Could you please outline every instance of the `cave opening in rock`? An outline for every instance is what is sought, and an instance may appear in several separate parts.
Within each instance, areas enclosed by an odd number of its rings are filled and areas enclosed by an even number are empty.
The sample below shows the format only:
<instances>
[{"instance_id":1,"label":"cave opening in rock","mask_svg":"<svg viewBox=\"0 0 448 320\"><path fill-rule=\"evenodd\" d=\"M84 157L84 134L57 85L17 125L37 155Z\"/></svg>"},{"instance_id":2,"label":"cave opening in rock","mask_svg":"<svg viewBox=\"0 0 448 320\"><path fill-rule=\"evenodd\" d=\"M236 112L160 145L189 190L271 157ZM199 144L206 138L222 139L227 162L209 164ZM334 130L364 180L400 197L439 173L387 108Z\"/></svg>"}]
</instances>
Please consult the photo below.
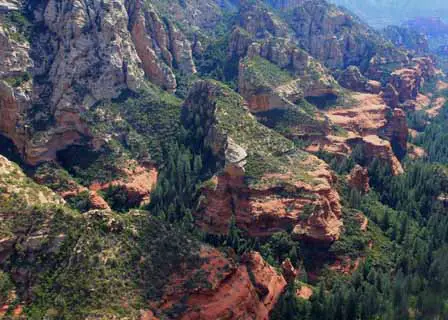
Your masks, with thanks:
<instances>
[{"instance_id":1,"label":"cave opening in rock","mask_svg":"<svg viewBox=\"0 0 448 320\"><path fill-rule=\"evenodd\" d=\"M8 160L21 164L22 162L22 158L19 151L11 139L1 134L0 135L0 155L2 155L8 159Z\"/></svg>"},{"instance_id":2,"label":"cave opening in rock","mask_svg":"<svg viewBox=\"0 0 448 320\"><path fill-rule=\"evenodd\" d=\"M338 96L332 93L322 95L318 96L310 96L305 98L307 102L308 102L316 106L317 108L322 109L327 109L333 106L337 103L338 99Z\"/></svg>"},{"instance_id":3,"label":"cave opening in rock","mask_svg":"<svg viewBox=\"0 0 448 320\"><path fill-rule=\"evenodd\" d=\"M57 152L57 160L59 164L72 174L75 174L76 169L86 169L99 158L100 152L95 151L90 148L86 146L72 145L67 148Z\"/></svg>"}]
</instances>

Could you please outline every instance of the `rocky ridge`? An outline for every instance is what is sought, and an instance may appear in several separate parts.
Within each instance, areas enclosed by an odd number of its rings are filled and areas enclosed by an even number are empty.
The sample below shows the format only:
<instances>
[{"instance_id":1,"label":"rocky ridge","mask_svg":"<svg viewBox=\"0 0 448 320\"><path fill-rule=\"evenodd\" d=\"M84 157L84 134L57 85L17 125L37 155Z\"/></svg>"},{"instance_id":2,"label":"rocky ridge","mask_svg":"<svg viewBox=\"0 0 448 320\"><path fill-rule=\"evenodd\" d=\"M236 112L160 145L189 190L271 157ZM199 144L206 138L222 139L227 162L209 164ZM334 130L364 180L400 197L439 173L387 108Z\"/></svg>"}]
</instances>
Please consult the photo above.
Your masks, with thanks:
<instances>
[{"instance_id":1,"label":"rocky ridge","mask_svg":"<svg viewBox=\"0 0 448 320\"><path fill-rule=\"evenodd\" d=\"M211 178L202 185L194 217L198 226L208 234L226 235L232 220L248 237L265 239L278 232L289 230L293 239L328 246L340 239L343 229L342 205L337 188L337 178L324 161L301 149L304 143L308 152L326 151L345 158L361 148L367 165L377 158L388 164L396 176L404 171L400 159L406 154L408 133L406 111L418 108L421 87L437 73L430 58L411 58L408 52L390 45L355 18L323 1L291 0L242 3L189 0L169 4L165 1L113 0L104 2L66 1L31 2L22 9L15 0L0 1L0 135L10 138L27 164L35 165L47 161L61 161L60 153L74 144L102 154L110 152L121 157L124 153L114 142L130 145L136 138L135 131L152 138L141 121L132 129L124 125L125 112L105 116L110 101L120 101L125 96L138 96L142 90L157 86L170 93L185 85L183 77L201 73L208 44L212 46L223 25L230 30L224 38L224 60L217 62L217 70L229 61L238 61L231 83L239 93L215 81L200 81L194 85L184 105L187 127L212 154L218 165ZM148 307L151 312L142 311L143 317L178 318L242 318L266 319L286 285L285 280L256 253L250 252L238 264L232 253L224 254L205 245L198 251L189 248L192 240L182 242L201 263L195 267L176 265L176 270L158 277L168 282ZM131 154L140 161L121 162L120 176L82 185L73 178L56 193L35 184L6 159L0 159L6 178L0 174L1 199L3 203L25 194L23 205L63 204L87 192L90 207L83 218L75 216L87 238L75 237L91 251L74 251L76 261L87 261L90 254L106 266L135 248L119 238L134 239L147 232L131 213L123 217L112 212L103 195L109 188L122 188L133 207L147 204L157 179L158 170L146 151ZM31 266L41 256L58 249L67 238L74 235L57 224L52 230L54 211L44 214L43 223L16 229L6 230L0 244L0 264L17 254L15 244L24 244ZM369 187L365 169L355 167L348 179L349 185L365 193ZM165 270L168 265L153 267L146 264L157 258L141 256L129 263L129 270ZM26 288L31 288L34 269L10 270ZM98 130L87 116L92 111L117 127ZM9 14L23 14L34 32L27 33ZM21 216L11 211L0 214L5 227ZM223 10L238 14L238 19L224 20ZM429 113L437 113L443 103L435 101ZM121 296L111 302L133 301L131 296ZM143 110L138 119L158 116ZM96 242L105 238L108 242L99 250ZM131 310L130 318L138 318L141 310ZM73 214L63 214L63 221L72 222ZM34 176L37 182L47 184L46 177ZM11 175L18 177L16 185L11 184ZM157 224L153 229L168 231ZM186 309L177 314L179 305ZM279 120L290 120L287 126Z\"/></svg>"},{"instance_id":2,"label":"rocky ridge","mask_svg":"<svg viewBox=\"0 0 448 320\"><path fill-rule=\"evenodd\" d=\"M41 33L32 33L31 38L21 37L19 43L2 25L1 34L2 47L0 54L3 58L0 73L2 80L0 102L1 112L5 115L0 123L0 132L14 141L26 161L31 164L55 159L57 152L73 144L79 144L94 137L81 115L100 101L117 98L123 90L138 91L144 81L144 76L156 84L169 91L176 91L175 69L188 74L196 73L192 57L192 45L177 27L169 21L165 23L151 6L144 5L142 1L126 1L118 0L109 2L103 6L99 4L87 5L83 1L69 2L48 1L27 6L33 27L39 26ZM12 77L22 77L27 74L26 80L13 87L6 81Z\"/></svg>"},{"instance_id":3,"label":"rocky ridge","mask_svg":"<svg viewBox=\"0 0 448 320\"><path fill-rule=\"evenodd\" d=\"M205 135L205 144L210 147L213 153L224 165L223 172L213 177L203 190L204 199L201 203L196 216L198 224L206 231L217 234L226 234L232 217L235 217L237 226L253 237L265 237L286 229L290 226L294 227L293 234L299 238L328 243L338 239L342 222L340 221L341 209L338 192L334 189L335 178L326 164L314 156L295 149L291 142L267 128L257 123L247 110L241 97L216 83L208 82L199 82L193 88L185 104L190 113L202 115ZM227 118L233 113L234 120Z\"/></svg>"},{"instance_id":4,"label":"rocky ridge","mask_svg":"<svg viewBox=\"0 0 448 320\"><path fill-rule=\"evenodd\" d=\"M236 264L232 258L227 257L214 248L204 247L200 249L201 268L173 275L168 284L163 298L158 302L151 303L158 313L170 308L182 298L188 292L188 298L185 303L187 308L178 319L217 319L221 318L242 319L268 319L270 313L286 286L286 280L262 259L259 253L253 252L247 254L242 258L243 262L241 265ZM198 282L190 293L188 289L188 283L193 281Z\"/></svg>"},{"instance_id":5,"label":"rocky ridge","mask_svg":"<svg viewBox=\"0 0 448 320\"><path fill-rule=\"evenodd\" d=\"M192 53L201 56L199 39L186 27L180 28L173 19L190 20L195 28L208 35L205 27L218 24L224 12L213 2L207 2L207 9L194 13L195 4L188 0L182 9L176 4L170 7L159 1L133 1L115 0L105 6L87 6L82 1L71 3L50 1L26 6L31 26L41 25L43 31L29 39L23 37L19 43L11 36L3 36L5 63L1 71L4 79L11 77L4 72L15 70L14 77L30 74L18 86L12 87L7 81L2 82L0 104L7 121L0 122L1 133L13 141L28 163L35 164L56 158L57 152L73 144L89 143L96 148L105 141L95 140L94 134L81 115L100 101L115 98L123 91L138 91L144 82L144 77L168 91L176 91L176 72L189 75L197 72ZM229 27L233 29L228 45L228 59L241 59L239 71L239 90L254 111L266 111L274 108L290 108L304 98L315 97L336 99L341 93L337 83L325 66L332 70L349 67L340 82L351 89L377 93L379 84L373 80L381 80L388 65L406 66L410 60L401 52L386 45L386 41L360 22L342 10L324 2L301 1L277 2L265 4L242 1L238 8L239 20ZM417 82L414 86L407 80L410 76L404 70L394 72L391 82L402 99L413 97L423 75L422 63L418 63L414 77ZM258 79L254 72L261 59L285 71L285 77L274 85L269 82L276 79ZM329 127L315 115L302 112L302 116L314 125L310 130L329 133ZM389 89L388 101L394 104L394 91ZM284 13L280 16L272 12L270 4ZM234 13L235 5L226 4L224 8ZM369 47L376 47L375 55L370 54ZM357 65L366 76L354 70ZM312 28L311 21L322 21ZM47 60L37 59L38 56L48 56ZM323 34L317 35L315 30L323 30ZM14 4L9 10L17 10ZM15 59L7 58L13 54Z\"/></svg>"}]
</instances>

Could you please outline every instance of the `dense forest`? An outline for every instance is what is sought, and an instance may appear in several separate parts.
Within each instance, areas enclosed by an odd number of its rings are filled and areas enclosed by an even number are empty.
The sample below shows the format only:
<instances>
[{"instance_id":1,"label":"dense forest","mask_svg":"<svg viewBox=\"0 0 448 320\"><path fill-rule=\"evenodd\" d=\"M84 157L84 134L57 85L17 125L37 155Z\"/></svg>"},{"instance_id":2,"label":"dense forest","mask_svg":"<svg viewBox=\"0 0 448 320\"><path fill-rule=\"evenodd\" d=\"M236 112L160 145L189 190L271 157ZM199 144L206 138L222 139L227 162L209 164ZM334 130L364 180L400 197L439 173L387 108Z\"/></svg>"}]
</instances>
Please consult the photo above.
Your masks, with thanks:
<instances>
[{"instance_id":1,"label":"dense forest","mask_svg":"<svg viewBox=\"0 0 448 320\"><path fill-rule=\"evenodd\" d=\"M313 282L314 293L309 301L297 297L296 292L306 280L306 267L313 264L316 254L307 244L293 241L287 233L279 233L266 240L250 239L231 222L227 236L216 236L205 234L194 227L192 212L198 200L198 191L218 165L209 152L201 143L203 134L200 118L185 119L177 143L165 147L166 163L149 209L158 216L193 234L201 240L222 248L231 246L241 257L246 251L259 250L268 262L277 267L288 257L301 271L301 276L289 285L273 313L273 319L448 319L448 231L447 200L443 197L448 191L448 151L446 143L448 104L444 109L418 137L414 143L429 151L425 159L413 160L409 158L404 159L405 174L393 177L389 168L376 159L368 164L371 186L373 190L364 195L342 183L340 189L346 208L346 228L344 241L336 242L329 251L342 251L354 256L364 251L362 262L351 275L332 274ZM359 233L350 231L350 218L354 212L363 212L368 218L372 229L379 229L373 240L381 247L374 252L367 253L368 245ZM348 174L355 164L367 165L361 150L355 150L351 156L342 162L325 153L319 155L333 165L334 170L341 176Z\"/></svg>"},{"instance_id":2,"label":"dense forest","mask_svg":"<svg viewBox=\"0 0 448 320\"><path fill-rule=\"evenodd\" d=\"M173 319L282 320L428 320L448 318L448 82L443 70L443 55L431 56L419 34L392 27L393 38L372 28L349 11L322 0L194 0L28 1L4 0L0 2L0 62L0 319L105 319L166 320ZM363 7L371 8L380 2L387 9L386 1L367 1ZM405 2L392 8L409 15ZM332 1L356 9L352 1Z\"/></svg>"}]
</instances>

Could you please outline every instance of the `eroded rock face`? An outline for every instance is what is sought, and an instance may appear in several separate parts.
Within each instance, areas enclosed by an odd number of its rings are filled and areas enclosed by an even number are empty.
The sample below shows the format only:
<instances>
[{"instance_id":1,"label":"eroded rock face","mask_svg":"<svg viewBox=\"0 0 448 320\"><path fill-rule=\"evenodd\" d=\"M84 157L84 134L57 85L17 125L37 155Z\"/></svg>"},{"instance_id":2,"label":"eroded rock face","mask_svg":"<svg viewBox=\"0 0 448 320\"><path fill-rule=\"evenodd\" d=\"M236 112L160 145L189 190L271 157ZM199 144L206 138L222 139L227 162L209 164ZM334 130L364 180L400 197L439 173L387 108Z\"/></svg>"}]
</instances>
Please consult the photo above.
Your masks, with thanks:
<instances>
[{"instance_id":1,"label":"eroded rock face","mask_svg":"<svg viewBox=\"0 0 448 320\"><path fill-rule=\"evenodd\" d=\"M10 124L12 128L0 128L4 134L13 140L28 163L34 164L46 160L54 159L57 151L80 140L82 136L90 135L88 129L81 119L80 114L99 100L117 97L123 89L136 90L144 75L139 67L140 61L134 49L130 35L127 31L128 15L122 1L112 1L102 5L96 2L88 4L82 1L50 1L30 5L34 18L33 23L41 25L40 32L34 36L31 48L28 44L5 47L11 48L13 56L25 57L16 61L16 72L24 73L30 71L35 80L27 89L27 95L23 96L23 85L7 98L10 117L14 117L15 123ZM23 63L32 57L32 69L29 63ZM12 105L17 105L15 115L12 111Z\"/></svg>"},{"instance_id":2,"label":"eroded rock face","mask_svg":"<svg viewBox=\"0 0 448 320\"><path fill-rule=\"evenodd\" d=\"M358 165L356 165L352 170L348 176L347 179L349 186L360 191L360 192L365 193L369 192L370 188L369 181L369 176L367 168L364 168Z\"/></svg>"},{"instance_id":3,"label":"eroded rock face","mask_svg":"<svg viewBox=\"0 0 448 320\"><path fill-rule=\"evenodd\" d=\"M17 36L17 31L13 28L2 24L0 15L0 115L0 133L6 136L12 140L19 150L23 150L27 140L27 137L25 124L26 120L24 114L30 104L31 96L31 83L28 81L23 81L14 88L9 80L19 79L27 75L27 71L33 66L33 62L30 57L30 44L25 40ZM9 9L18 10L13 5Z\"/></svg>"},{"instance_id":4,"label":"eroded rock face","mask_svg":"<svg viewBox=\"0 0 448 320\"><path fill-rule=\"evenodd\" d=\"M328 95L338 96L339 92L336 81L324 67L317 61L304 51L285 41L268 41L261 43L253 43L248 48L247 58L244 62L240 63L239 74L239 90L241 95L248 100L250 105L264 94L273 100L268 102L270 108L277 107L308 97L318 97ZM251 62L256 61L256 57L260 57L270 62L289 73L289 78L274 84L262 85L255 79L251 73L250 66Z\"/></svg>"},{"instance_id":5,"label":"eroded rock face","mask_svg":"<svg viewBox=\"0 0 448 320\"><path fill-rule=\"evenodd\" d=\"M391 107L392 108L394 108L398 107L399 103L399 94L395 87L390 83L388 83L382 92L382 96L387 105Z\"/></svg>"},{"instance_id":6,"label":"eroded rock face","mask_svg":"<svg viewBox=\"0 0 448 320\"><path fill-rule=\"evenodd\" d=\"M2 82L0 90L0 110L3 116L0 120L0 133L12 139L27 162L34 165L44 161L55 160L57 152L73 144L85 144L93 135L82 115L98 102L115 98L124 90L137 91L143 82L145 75L154 83L169 91L176 90L175 68L185 74L191 74L196 72L192 57L192 44L171 21L162 21L155 9L139 0L115 0L106 2L64 1L48 1L29 3L28 8L32 13L31 25L39 25L39 33L33 33L32 45L28 44L28 39L13 28L7 28L0 22L0 79L25 79L18 85L12 86Z\"/></svg>"},{"instance_id":7,"label":"eroded rock face","mask_svg":"<svg viewBox=\"0 0 448 320\"><path fill-rule=\"evenodd\" d=\"M383 83L387 82L390 77L390 70L392 65L392 69L403 68L409 65L410 61L406 51L398 49L392 46L386 46L381 46L377 48L376 55L371 58L367 69L364 73L368 78L379 81Z\"/></svg>"},{"instance_id":8,"label":"eroded rock face","mask_svg":"<svg viewBox=\"0 0 448 320\"><path fill-rule=\"evenodd\" d=\"M331 121L347 130L350 134L345 140L346 144L353 146L353 141L359 141L367 147L367 157L372 160L375 156L374 150L384 149L378 154L378 158L387 160L393 169L393 172L397 174L403 171L398 159L401 158L407 153L407 146L408 130L405 112L401 109L397 108L393 110L386 105L381 96L370 94L356 94L352 96L357 102L355 107L351 108L337 108L330 110L326 113ZM364 137L368 137L368 142L364 141ZM334 141L336 139L329 139Z\"/></svg>"},{"instance_id":9,"label":"eroded rock face","mask_svg":"<svg viewBox=\"0 0 448 320\"><path fill-rule=\"evenodd\" d=\"M178 69L186 74L191 74L196 72L192 56L192 46L190 42L174 24L169 21L165 22L160 18L158 14L151 5L144 5L142 0L131 1L131 32L135 47L143 65L143 69L150 80L169 91L175 91L176 87L176 79L174 73L174 64Z\"/></svg>"},{"instance_id":10,"label":"eroded rock face","mask_svg":"<svg viewBox=\"0 0 448 320\"><path fill-rule=\"evenodd\" d=\"M20 74L32 66L32 61L29 55L29 50L30 48L29 43L24 40L22 41L18 37L14 37L18 32L11 28L0 24L0 78L5 78L9 76Z\"/></svg>"},{"instance_id":11,"label":"eroded rock face","mask_svg":"<svg viewBox=\"0 0 448 320\"><path fill-rule=\"evenodd\" d=\"M314 293L312 287L311 287L307 285L302 284L300 288L300 289L297 290L296 295L300 298L307 300L309 300L313 294Z\"/></svg>"},{"instance_id":12,"label":"eroded rock face","mask_svg":"<svg viewBox=\"0 0 448 320\"><path fill-rule=\"evenodd\" d=\"M362 66L373 62L379 66L385 64L388 55L383 52L384 42L373 30L362 24L355 18L342 9L329 4L324 1L314 1L306 0L304 1L296 1L290 24L301 44L311 55L321 61L328 67L332 69L343 69L351 65ZM390 57L399 55L399 52L393 48ZM375 53L369 49L373 47L377 48Z\"/></svg>"},{"instance_id":13,"label":"eroded rock face","mask_svg":"<svg viewBox=\"0 0 448 320\"><path fill-rule=\"evenodd\" d=\"M416 100L424 81L433 78L436 73L434 63L430 57L422 57L420 58L416 58L412 60L413 66L396 70L391 75L389 83L395 88L398 93L398 99L400 103L404 103L408 100Z\"/></svg>"},{"instance_id":14,"label":"eroded rock face","mask_svg":"<svg viewBox=\"0 0 448 320\"><path fill-rule=\"evenodd\" d=\"M386 37L390 40L397 46L412 50L413 51L418 54L423 54L428 53L429 49L428 37L424 34L416 31L410 28L395 26L389 26L382 31Z\"/></svg>"},{"instance_id":15,"label":"eroded rock face","mask_svg":"<svg viewBox=\"0 0 448 320\"><path fill-rule=\"evenodd\" d=\"M291 177L278 175L266 176L265 179L277 179L278 183L262 188L251 188L245 185L243 181L244 175L235 176L228 173L214 178L216 185L215 190L203 189L205 199L196 215L199 225L209 232L217 234L227 234L231 218L235 214L237 226L246 231L253 237L266 237L295 225L294 235L301 239L326 243L334 241L338 239L342 223L339 219L341 214L341 209L339 195L332 187L333 180L327 181L316 187L298 182L294 185L283 185L282 180L286 183ZM324 176L328 174L330 179L334 179L329 172L322 171L329 169L322 168L320 173ZM291 196L284 196L280 194L290 192ZM293 194L303 193L303 196Z\"/></svg>"},{"instance_id":16,"label":"eroded rock face","mask_svg":"<svg viewBox=\"0 0 448 320\"><path fill-rule=\"evenodd\" d=\"M243 257L241 266L237 264L233 259L224 255L216 249L203 246L200 255L202 263L197 270L185 270L181 273L174 275L165 289L165 294L160 302L152 304L155 309L160 312L168 309L185 296L187 290L187 299L182 301L187 309L176 318L185 320L194 319L249 319L264 320L269 318L269 314L286 286L286 280L265 262L259 253L253 252L247 254ZM189 289L185 284L199 278L202 273L202 282L193 282L195 288Z\"/></svg>"},{"instance_id":17,"label":"eroded rock face","mask_svg":"<svg viewBox=\"0 0 448 320\"><path fill-rule=\"evenodd\" d=\"M357 144L361 143L364 156L368 162L372 162L375 158L386 162L391 169L392 175L398 175L404 173L403 167L394 154L392 147L389 141L381 139L377 136L371 135L362 138L362 140L355 139L349 142Z\"/></svg>"},{"instance_id":18,"label":"eroded rock face","mask_svg":"<svg viewBox=\"0 0 448 320\"><path fill-rule=\"evenodd\" d=\"M296 269L291 262L289 258L287 258L287 259L283 261L281 265L282 273L288 283L293 283L298 275L299 274L299 270Z\"/></svg>"},{"instance_id":19,"label":"eroded rock face","mask_svg":"<svg viewBox=\"0 0 448 320\"><path fill-rule=\"evenodd\" d=\"M85 210L95 209L98 210L110 210L111 208L101 195L95 191L91 191L86 187L80 184L62 169L54 164L44 164L45 168L42 167L35 171L32 178L40 185L51 186L52 190L64 199L64 200L69 201L75 198L82 198L87 201Z\"/></svg>"},{"instance_id":20,"label":"eroded rock face","mask_svg":"<svg viewBox=\"0 0 448 320\"><path fill-rule=\"evenodd\" d=\"M421 86L421 76L416 69L407 68L405 69L401 69L394 71L391 75L391 82L392 86L396 89L399 95L399 101L403 103L407 100L415 100L417 96L419 87Z\"/></svg>"},{"instance_id":21,"label":"eroded rock face","mask_svg":"<svg viewBox=\"0 0 448 320\"><path fill-rule=\"evenodd\" d=\"M237 1L194 0L176 1L167 2L166 0L150 0L163 14L167 14L172 17L172 20L187 26L191 26L196 29L202 29L201 31L208 33L212 33L216 31L216 26L221 23L225 14L236 12L238 3Z\"/></svg>"},{"instance_id":22,"label":"eroded rock face","mask_svg":"<svg viewBox=\"0 0 448 320\"><path fill-rule=\"evenodd\" d=\"M0 133L11 139L17 148L19 150L23 151L27 144L27 131L25 124L24 112L27 108L29 106L30 98L25 89L19 88L14 88L4 81L0 80L0 111L1 115L0 122Z\"/></svg>"},{"instance_id":23,"label":"eroded rock face","mask_svg":"<svg viewBox=\"0 0 448 320\"><path fill-rule=\"evenodd\" d=\"M384 135L391 142L394 152L400 160L406 155L407 149L407 142L409 133L408 128L406 114L403 109L396 108L392 111L392 115L389 117L387 124L384 128Z\"/></svg>"},{"instance_id":24,"label":"eroded rock face","mask_svg":"<svg viewBox=\"0 0 448 320\"><path fill-rule=\"evenodd\" d=\"M94 183L89 187L91 194L98 195L98 191L107 191L108 188L113 187L121 187L126 194L127 204L134 207L150 203L150 196L157 182L158 172L154 165L150 163L144 164L138 164L136 163L128 167L133 169L123 169L123 178L112 182L103 184L99 183ZM97 198L99 206L101 200Z\"/></svg>"},{"instance_id":25,"label":"eroded rock face","mask_svg":"<svg viewBox=\"0 0 448 320\"><path fill-rule=\"evenodd\" d=\"M248 270L253 276L252 280L257 292L268 312L274 308L279 297L279 293L283 292L286 286L286 282L283 276L279 274L276 270L267 263L258 252L251 252L243 256L242 260L246 265Z\"/></svg>"},{"instance_id":26,"label":"eroded rock face","mask_svg":"<svg viewBox=\"0 0 448 320\"><path fill-rule=\"evenodd\" d=\"M295 227L294 236L301 239L325 243L330 243L338 238L342 224L339 194L334 188L336 179L326 164L310 154L295 151L283 137L257 123L245 108L241 98L212 83L204 82L197 84L190 94L201 99L187 99L186 106L191 113L208 114L203 120L206 126L203 132L208 132L204 142L210 146L213 153L224 165L222 173L215 175L202 189L202 200L196 213L196 221L205 231L216 234L226 234L233 215L238 227L244 230L252 237L265 237L280 231ZM252 128L250 134L256 134L243 140L237 135L229 134L222 130L224 123L220 123L221 113L226 113L226 104L221 103L220 99L231 98L234 104L230 108L242 108L241 126ZM256 178L247 175L246 167L268 165L258 162L258 157L272 157L279 167L268 170ZM264 146L261 139L279 139L278 145L286 141L288 148L276 150L274 155L269 154L269 149L282 147L277 145L270 147ZM236 154L235 150L240 150L238 157L229 158L229 155ZM306 171L306 176L301 176L297 170ZM265 155L257 154L265 151Z\"/></svg>"},{"instance_id":27,"label":"eroded rock face","mask_svg":"<svg viewBox=\"0 0 448 320\"><path fill-rule=\"evenodd\" d=\"M357 93L352 96L355 102L354 106L350 108L338 107L329 110L327 114L331 121L350 131L361 135L378 134L378 131L387 124L387 113L389 109L378 95L366 94Z\"/></svg>"},{"instance_id":28,"label":"eroded rock face","mask_svg":"<svg viewBox=\"0 0 448 320\"><path fill-rule=\"evenodd\" d=\"M354 66L350 66L342 72L337 81L344 87L354 91L370 93L378 94L381 90L381 83L376 81L367 79L361 72L358 67Z\"/></svg>"},{"instance_id":29,"label":"eroded rock face","mask_svg":"<svg viewBox=\"0 0 448 320\"><path fill-rule=\"evenodd\" d=\"M229 43L228 56L234 58L246 58L240 63L238 81L240 94L248 101L251 108L255 111L264 111L274 108L287 108L290 104L306 97L318 97L328 95L339 95L337 84L329 72L323 65L294 43L288 23L271 12L263 4L246 1L242 3L240 25L234 29ZM273 73L282 73L289 74L289 79L285 79L272 83L267 79L261 80L256 78L264 77L254 75L252 64L260 57L274 65L281 71Z\"/></svg>"},{"instance_id":30,"label":"eroded rock face","mask_svg":"<svg viewBox=\"0 0 448 320\"><path fill-rule=\"evenodd\" d=\"M270 35L278 37L282 37L286 36L288 29L288 25L284 22L280 20L270 11L264 6L260 4L253 2L243 0L245 1L241 1L241 11L240 25L251 34L259 38L262 38Z\"/></svg>"},{"instance_id":31,"label":"eroded rock face","mask_svg":"<svg viewBox=\"0 0 448 320\"><path fill-rule=\"evenodd\" d=\"M155 83L170 91L174 91L176 87L176 80L173 72L167 64L157 59L157 55L153 47L152 40L147 34L147 25L144 16L138 16L138 17L132 29L132 35L136 48L138 54L142 61L142 65L146 75ZM168 55L168 63L172 63L172 57L170 53L166 51L161 51ZM155 21L161 24L161 21L157 20ZM159 29L155 29L160 32L160 24Z\"/></svg>"}]
</instances>

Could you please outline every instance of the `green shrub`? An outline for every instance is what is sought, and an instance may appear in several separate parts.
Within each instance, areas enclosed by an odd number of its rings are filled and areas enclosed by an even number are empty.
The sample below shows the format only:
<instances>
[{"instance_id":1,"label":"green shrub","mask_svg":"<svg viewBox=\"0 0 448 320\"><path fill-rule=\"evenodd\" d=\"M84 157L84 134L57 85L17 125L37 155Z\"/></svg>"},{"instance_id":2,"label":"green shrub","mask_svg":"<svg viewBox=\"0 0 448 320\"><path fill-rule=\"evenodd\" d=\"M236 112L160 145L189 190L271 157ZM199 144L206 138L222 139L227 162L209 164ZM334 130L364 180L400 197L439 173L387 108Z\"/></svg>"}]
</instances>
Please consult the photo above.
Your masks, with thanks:
<instances>
[{"instance_id":1,"label":"green shrub","mask_svg":"<svg viewBox=\"0 0 448 320\"><path fill-rule=\"evenodd\" d=\"M0 305L5 303L8 297L9 292L14 288L14 286L8 274L2 271L0 271Z\"/></svg>"}]
</instances>

